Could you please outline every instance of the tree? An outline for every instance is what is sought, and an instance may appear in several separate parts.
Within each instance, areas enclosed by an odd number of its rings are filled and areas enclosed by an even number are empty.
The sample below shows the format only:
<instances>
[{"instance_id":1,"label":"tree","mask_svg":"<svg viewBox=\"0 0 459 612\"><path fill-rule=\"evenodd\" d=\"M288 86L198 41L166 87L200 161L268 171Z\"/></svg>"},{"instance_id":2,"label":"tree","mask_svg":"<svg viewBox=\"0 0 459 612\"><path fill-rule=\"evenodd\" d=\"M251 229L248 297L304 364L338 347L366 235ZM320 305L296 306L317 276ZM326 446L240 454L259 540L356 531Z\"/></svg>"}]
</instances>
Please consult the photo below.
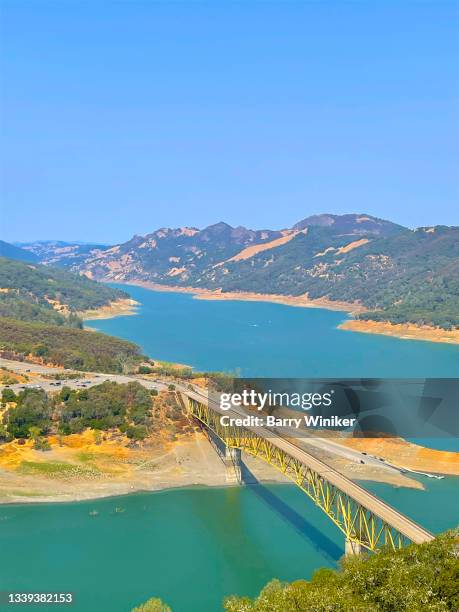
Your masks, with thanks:
<instances>
[{"instance_id":1,"label":"tree","mask_svg":"<svg viewBox=\"0 0 459 612\"><path fill-rule=\"evenodd\" d=\"M172 612L171 608L166 604L162 602L159 598L152 598L147 601L139 606L132 609L132 612Z\"/></svg>"},{"instance_id":2,"label":"tree","mask_svg":"<svg viewBox=\"0 0 459 612\"><path fill-rule=\"evenodd\" d=\"M12 436L9 433L5 425L4 424L0 424L0 443L8 442L12 440Z\"/></svg>"},{"instance_id":3,"label":"tree","mask_svg":"<svg viewBox=\"0 0 459 612\"><path fill-rule=\"evenodd\" d=\"M227 612L265 612L293 610L300 612L451 612L459 609L459 562L458 547L459 529L440 535L431 542L420 545L413 544L401 550L396 551L384 549L371 556L344 558L338 571L323 569L315 573L310 581L301 580L290 584L274 580L267 585L255 599L233 596L224 601L224 607Z\"/></svg>"},{"instance_id":4,"label":"tree","mask_svg":"<svg viewBox=\"0 0 459 612\"><path fill-rule=\"evenodd\" d=\"M51 450L51 446L47 438L43 437L39 437L35 440L34 445L34 449L37 450L43 451L47 451Z\"/></svg>"},{"instance_id":5,"label":"tree","mask_svg":"<svg viewBox=\"0 0 459 612\"><path fill-rule=\"evenodd\" d=\"M51 410L49 400L46 394L43 390L33 389L26 389L18 395L16 406L8 410L6 418L9 433L17 438L25 438L30 436L30 428L38 428L38 432L42 435L47 433L51 426Z\"/></svg>"},{"instance_id":6,"label":"tree","mask_svg":"<svg viewBox=\"0 0 459 612\"><path fill-rule=\"evenodd\" d=\"M36 441L39 437L41 432L41 430L39 427L35 426L31 426L28 430L29 432L29 436L32 440Z\"/></svg>"},{"instance_id":7,"label":"tree","mask_svg":"<svg viewBox=\"0 0 459 612\"><path fill-rule=\"evenodd\" d=\"M17 397L13 390L8 388L4 388L2 392L2 401L6 403L9 402L16 402Z\"/></svg>"},{"instance_id":8,"label":"tree","mask_svg":"<svg viewBox=\"0 0 459 612\"><path fill-rule=\"evenodd\" d=\"M146 427L142 425L129 425L126 429L126 436L131 439L136 440L142 440L146 438L148 434Z\"/></svg>"},{"instance_id":9,"label":"tree","mask_svg":"<svg viewBox=\"0 0 459 612\"><path fill-rule=\"evenodd\" d=\"M66 386L63 386L59 394L59 398L66 403L72 394L72 390L70 387Z\"/></svg>"},{"instance_id":10,"label":"tree","mask_svg":"<svg viewBox=\"0 0 459 612\"><path fill-rule=\"evenodd\" d=\"M138 368L138 374L149 374L153 372L152 368L148 366L142 365L141 364Z\"/></svg>"},{"instance_id":11,"label":"tree","mask_svg":"<svg viewBox=\"0 0 459 612\"><path fill-rule=\"evenodd\" d=\"M49 354L49 349L45 344L41 343L33 347L32 351L35 356L42 357L46 358Z\"/></svg>"}]
</instances>

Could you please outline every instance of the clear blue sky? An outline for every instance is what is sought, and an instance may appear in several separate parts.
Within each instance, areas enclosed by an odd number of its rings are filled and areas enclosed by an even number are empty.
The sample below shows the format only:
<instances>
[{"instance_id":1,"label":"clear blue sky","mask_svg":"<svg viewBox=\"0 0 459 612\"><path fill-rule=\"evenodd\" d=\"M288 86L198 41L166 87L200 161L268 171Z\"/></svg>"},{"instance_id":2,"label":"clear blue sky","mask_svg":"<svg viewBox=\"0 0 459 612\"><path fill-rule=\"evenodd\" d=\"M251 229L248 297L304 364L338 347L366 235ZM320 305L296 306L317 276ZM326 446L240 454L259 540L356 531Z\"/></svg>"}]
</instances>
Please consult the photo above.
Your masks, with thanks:
<instances>
[{"instance_id":1,"label":"clear blue sky","mask_svg":"<svg viewBox=\"0 0 459 612\"><path fill-rule=\"evenodd\" d=\"M2 49L1 236L4 240L61 239L116 243L163 226L206 225L220 220L252 227L284 228L312 213L366 212L408 225L459 224L459 82L458 1L413 2L408 0L235 2L220 0L205 2L79 0L1 0Z\"/></svg>"}]
</instances>

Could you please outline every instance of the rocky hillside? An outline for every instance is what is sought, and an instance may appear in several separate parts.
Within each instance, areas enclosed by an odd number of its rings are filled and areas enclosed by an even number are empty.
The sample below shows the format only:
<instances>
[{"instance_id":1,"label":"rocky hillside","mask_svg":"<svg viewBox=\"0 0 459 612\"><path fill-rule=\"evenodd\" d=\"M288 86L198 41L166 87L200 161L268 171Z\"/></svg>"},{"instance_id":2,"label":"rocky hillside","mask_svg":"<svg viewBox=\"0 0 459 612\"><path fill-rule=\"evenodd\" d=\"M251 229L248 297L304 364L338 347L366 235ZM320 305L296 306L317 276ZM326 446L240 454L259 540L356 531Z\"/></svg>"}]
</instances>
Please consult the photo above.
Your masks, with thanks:
<instances>
[{"instance_id":1,"label":"rocky hillside","mask_svg":"<svg viewBox=\"0 0 459 612\"><path fill-rule=\"evenodd\" d=\"M36 261L48 265L56 265L66 267L75 267L84 262L84 260L90 256L94 256L108 248L107 245L95 244L72 243L60 241L37 241L20 244L21 249L30 255L32 261ZM5 253L4 256L14 259L26 259L17 256L9 255Z\"/></svg>"},{"instance_id":2,"label":"rocky hillside","mask_svg":"<svg viewBox=\"0 0 459 612\"><path fill-rule=\"evenodd\" d=\"M362 215L350 214L340 215L322 214L308 217L297 223L292 228L296 230L299 230L314 226L328 228L337 234L354 235L359 235L366 234L376 236L388 236L396 234L405 229L404 227L391 222L363 214Z\"/></svg>"},{"instance_id":3,"label":"rocky hillside","mask_svg":"<svg viewBox=\"0 0 459 612\"><path fill-rule=\"evenodd\" d=\"M459 228L441 226L411 230L396 224L364 214L333 215L325 214L309 217L284 230L250 230L243 227L233 227L221 222L201 230L195 228L161 229L144 236L135 236L126 243L106 248L92 248L85 255L81 253L70 267L94 279L118 282L145 281L177 286L187 286L228 291L245 291L320 298L363 304L370 312L364 315L372 319L433 325L448 328L459 326ZM54 262L68 265L71 259L60 259ZM56 248L53 254L48 252L47 258L60 256ZM36 248L31 251L40 256Z\"/></svg>"},{"instance_id":4,"label":"rocky hillside","mask_svg":"<svg viewBox=\"0 0 459 612\"><path fill-rule=\"evenodd\" d=\"M88 257L78 269L83 270L92 278L119 281L138 279L168 283L185 283L216 265L233 257L248 247L265 244L283 237L283 233L279 231L261 230L255 231L240 227L234 228L225 223L221 222L201 230L189 227L175 229L163 228L144 236L135 236L126 243L112 247Z\"/></svg>"},{"instance_id":5,"label":"rocky hillside","mask_svg":"<svg viewBox=\"0 0 459 612\"><path fill-rule=\"evenodd\" d=\"M201 230L193 227L186 227L175 229L163 228L143 236L135 236L125 243L105 248L95 245L73 245L61 243L36 243L22 246L39 257L43 263L63 265L78 271L83 271L91 278L118 281L143 280L182 285L196 283L200 286L215 286L213 279L228 274L227 265L233 268L248 262L250 266L262 254L275 258L284 251L288 243L296 243L309 234L308 239L304 242L309 250L318 247L345 247L359 240L368 240L383 236L391 236L405 230L401 226L366 215L317 215L303 220L291 228L280 230L252 230L242 227L234 228L223 222L212 225Z\"/></svg>"}]
</instances>

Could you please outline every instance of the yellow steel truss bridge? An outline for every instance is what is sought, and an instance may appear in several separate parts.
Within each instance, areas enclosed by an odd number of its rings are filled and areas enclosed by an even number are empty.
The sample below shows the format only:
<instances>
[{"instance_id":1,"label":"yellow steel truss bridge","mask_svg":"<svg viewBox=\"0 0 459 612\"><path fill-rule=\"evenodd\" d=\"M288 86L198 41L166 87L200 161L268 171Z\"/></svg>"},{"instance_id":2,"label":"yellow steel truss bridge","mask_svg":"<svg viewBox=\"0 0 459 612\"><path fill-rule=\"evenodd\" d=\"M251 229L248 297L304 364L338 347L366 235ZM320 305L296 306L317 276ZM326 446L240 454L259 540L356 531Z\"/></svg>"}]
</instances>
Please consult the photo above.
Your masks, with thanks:
<instances>
[{"instance_id":1,"label":"yellow steel truss bridge","mask_svg":"<svg viewBox=\"0 0 459 612\"><path fill-rule=\"evenodd\" d=\"M240 452L243 451L266 462L281 472L305 493L329 518L341 531L345 537L345 549L347 554L359 554L362 548L373 552L384 545L396 550L410 542L421 543L432 540L434 536L422 527L328 465L271 430L263 427L226 426L221 424L220 419L223 415L239 418L246 415L233 410L223 412L217 403L195 391L183 390L180 394L188 414L198 420L218 436L224 443L233 468L240 475Z\"/></svg>"}]
</instances>

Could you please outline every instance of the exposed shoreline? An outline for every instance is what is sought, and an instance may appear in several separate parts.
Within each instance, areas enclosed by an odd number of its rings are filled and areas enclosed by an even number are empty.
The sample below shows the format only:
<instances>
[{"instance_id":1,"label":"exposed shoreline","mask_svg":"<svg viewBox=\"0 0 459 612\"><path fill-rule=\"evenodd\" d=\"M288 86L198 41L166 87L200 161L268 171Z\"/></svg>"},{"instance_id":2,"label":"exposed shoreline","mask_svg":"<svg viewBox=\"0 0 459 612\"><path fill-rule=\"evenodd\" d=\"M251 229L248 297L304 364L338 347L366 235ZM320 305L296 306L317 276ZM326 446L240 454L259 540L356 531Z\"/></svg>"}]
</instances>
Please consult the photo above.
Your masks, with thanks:
<instances>
[{"instance_id":1,"label":"exposed shoreline","mask_svg":"<svg viewBox=\"0 0 459 612\"><path fill-rule=\"evenodd\" d=\"M57 503L99 499L116 496L144 492L156 492L196 486L207 487L232 486L226 480L224 464L204 435L196 432L192 437L184 437L169 445L143 450L134 450L108 442L98 446L91 442L91 434L87 433L83 436L69 436L62 447L52 440L52 450L45 454L32 448L32 442L20 447L15 443L9 443L2 449L0 465L0 505L18 503ZM369 480L389 484L393 486L424 489L421 482L408 476L367 465L361 465L338 456L324 456L331 465L353 480ZM244 462L252 475L245 484L283 483L292 485L292 481L259 459L244 455ZM38 465L50 461L74 466L75 472L71 477L47 476L40 471L24 472L20 465ZM77 447L71 440L79 438ZM318 448L315 452L322 456L322 452ZM83 462L80 453L87 458ZM90 468L94 473L86 473Z\"/></svg>"},{"instance_id":2,"label":"exposed shoreline","mask_svg":"<svg viewBox=\"0 0 459 612\"><path fill-rule=\"evenodd\" d=\"M451 330L447 330L426 326L419 326L410 323L398 324L387 322L371 321L356 319L350 319L338 325L339 329L355 332L385 335L410 340L420 340L440 343L459 344L459 329Z\"/></svg>"},{"instance_id":3,"label":"exposed shoreline","mask_svg":"<svg viewBox=\"0 0 459 612\"><path fill-rule=\"evenodd\" d=\"M88 429L81 433L62 437L54 435L47 437L52 449L45 453L35 449L32 439L20 444L16 439L0 446L0 503L20 503L76 501L146 491L155 491L194 486L226 486L224 465L205 435L198 431L181 435L174 441L169 441L160 433L149 439L146 445L131 447L126 437L116 432L105 433L102 441L97 441L92 430ZM459 453L428 448L397 438L368 439L364 438L329 437L324 433L323 437L301 436L294 442L306 446L306 450L353 480L372 480L399 487L424 488L420 480L403 473L404 469L423 474L442 474L446 476L459 476ZM244 461L259 482L290 482L281 474L259 459L244 455ZM13 372L30 371L27 363L2 360L2 364ZM36 370L44 376L55 369L40 365ZM283 408L280 415L290 416L290 410ZM40 382L35 376L33 382Z\"/></svg>"},{"instance_id":4,"label":"exposed shoreline","mask_svg":"<svg viewBox=\"0 0 459 612\"><path fill-rule=\"evenodd\" d=\"M122 298L112 302L97 309L82 311L77 313L80 317L86 320L108 319L120 316L128 316L137 314L139 303L131 298Z\"/></svg>"},{"instance_id":5,"label":"exposed shoreline","mask_svg":"<svg viewBox=\"0 0 459 612\"><path fill-rule=\"evenodd\" d=\"M366 308L356 302L333 301L325 298L311 299L305 294L299 296L295 296L276 294L264 294L252 292L223 292L220 290L214 290L192 287L183 287L171 285L164 285L147 281L129 281L131 282L122 284L139 286L156 291L165 292L172 292L192 294L195 299L215 301L245 301L268 302L297 307L310 308L322 308L330 310L342 311L354 314L366 311Z\"/></svg>"},{"instance_id":6,"label":"exposed shoreline","mask_svg":"<svg viewBox=\"0 0 459 612\"><path fill-rule=\"evenodd\" d=\"M411 470L415 473L459 477L459 453L454 451L445 451L418 445L401 438L341 438L339 444L366 453L371 456L378 457L382 456L389 464L394 465L401 469Z\"/></svg>"}]
</instances>

